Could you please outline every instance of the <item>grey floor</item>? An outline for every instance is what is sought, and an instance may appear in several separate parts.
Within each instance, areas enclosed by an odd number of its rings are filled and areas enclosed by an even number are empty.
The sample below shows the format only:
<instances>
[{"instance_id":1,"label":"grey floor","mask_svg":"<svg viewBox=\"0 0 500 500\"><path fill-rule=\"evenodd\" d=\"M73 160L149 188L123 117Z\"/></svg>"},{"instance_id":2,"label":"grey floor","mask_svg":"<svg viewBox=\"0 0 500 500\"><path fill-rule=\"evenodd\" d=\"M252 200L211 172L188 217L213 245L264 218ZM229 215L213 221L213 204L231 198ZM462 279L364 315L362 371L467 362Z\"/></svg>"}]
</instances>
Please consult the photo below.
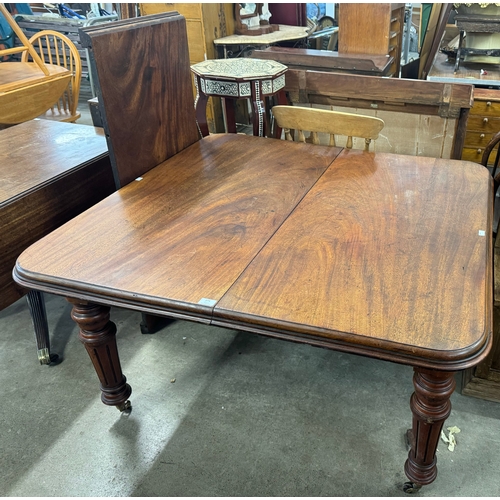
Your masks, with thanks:
<instances>
[{"instance_id":1,"label":"grey floor","mask_svg":"<svg viewBox=\"0 0 500 500\"><path fill-rule=\"evenodd\" d=\"M154 335L142 335L139 329L140 313L112 308L112 318L118 326L118 342L123 370L133 388L131 414L122 414L100 402L97 378L70 318L70 305L60 297L46 296L53 350L63 359L57 366L38 365L30 317L24 298L1 312L0 385L1 389L0 493L9 496L402 496L403 466L407 453L403 436L411 421L408 402L412 391L411 372L409 367L182 321L174 321ZM500 405L463 396L457 391L452 397L453 411L446 425L461 428L456 449L452 453L440 442L438 453L439 476L435 482L421 491L417 496L500 496Z\"/></svg>"},{"instance_id":2,"label":"grey floor","mask_svg":"<svg viewBox=\"0 0 500 500\"><path fill-rule=\"evenodd\" d=\"M101 403L97 378L70 318L70 306L62 297L45 296L53 349L63 360L55 366L39 366L30 318L24 298L0 313L0 394L0 495L9 496L402 496L403 466L407 453L403 435L411 423L410 404L412 370L408 367L183 321L174 321L154 335L142 335L139 330L140 314L112 308L112 318L118 326L118 342L123 370L133 388L131 414L123 414ZM500 404L464 397L458 391L452 397L453 409L447 425L461 428L454 453L441 442L438 451L438 479L420 491L419 497L476 496L500 496Z\"/></svg>"}]
</instances>

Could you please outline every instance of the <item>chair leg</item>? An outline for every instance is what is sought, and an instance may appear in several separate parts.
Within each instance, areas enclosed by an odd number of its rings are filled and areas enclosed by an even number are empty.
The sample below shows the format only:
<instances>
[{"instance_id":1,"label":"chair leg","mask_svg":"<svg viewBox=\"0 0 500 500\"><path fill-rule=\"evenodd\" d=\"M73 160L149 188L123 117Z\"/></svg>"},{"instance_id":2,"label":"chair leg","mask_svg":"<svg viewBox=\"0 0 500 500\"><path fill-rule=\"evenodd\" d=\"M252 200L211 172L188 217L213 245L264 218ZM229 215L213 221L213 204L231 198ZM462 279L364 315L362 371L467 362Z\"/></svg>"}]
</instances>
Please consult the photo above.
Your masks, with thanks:
<instances>
[{"instance_id":1,"label":"chair leg","mask_svg":"<svg viewBox=\"0 0 500 500\"><path fill-rule=\"evenodd\" d=\"M40 364L50 364L58 359L58 355L54 354L50 354L50 344L49 333L44 300L42 293L34 290L30 290L27 295L27 301L34 328L37 347L37 353Z\"/></svg>"}]
</instances>

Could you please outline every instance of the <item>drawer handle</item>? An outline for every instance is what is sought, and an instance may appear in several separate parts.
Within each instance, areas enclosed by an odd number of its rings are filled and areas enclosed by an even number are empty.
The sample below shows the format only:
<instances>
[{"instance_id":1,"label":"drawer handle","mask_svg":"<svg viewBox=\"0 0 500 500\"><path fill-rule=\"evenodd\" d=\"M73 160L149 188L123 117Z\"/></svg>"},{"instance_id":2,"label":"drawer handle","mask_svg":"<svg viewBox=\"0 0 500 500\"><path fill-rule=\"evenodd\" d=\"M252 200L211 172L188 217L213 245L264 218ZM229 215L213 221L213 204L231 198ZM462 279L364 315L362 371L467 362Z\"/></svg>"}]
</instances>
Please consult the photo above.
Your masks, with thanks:
<instances>
[{"instance_id":1,"label":"drawer handle","mask_svg":"<svg viewBox=\"0 0 500 500\"><path fill-rule=\"evenodd\" d=\"M492 104L489 100L486 104L486 106L491 106Z\"/></svg>"},{"instance_id":2,"label":"drawer handle","mask_svg":"<svg viewBox=\"0 0 500 500\"><path fill-rule=\"evenodd\" d=\"M485 138L485 134L481 133L483 134L480 134L480 138L482 139Z\"/></svg>"},{"instance_id":3,"label":"drawer handle","mask_svg":"<svg viewBox=\"0 0 500 500\"><path fill-rule=\"evenodd\" d=\"M483 120L483 123L486 123L484 124L488 123L489 119L488 121L488 118L485 117Z\"/></svg>"},{"instance_id":4,"label":"drawer handle","mask_svg":"<svg viewBox=\"0 0 500 500\"><path fill-rule=\"evenodd\" d=\"M477 150L477 154L481 154L482 151L479 147Z\"/></svg>"}]
</instances>

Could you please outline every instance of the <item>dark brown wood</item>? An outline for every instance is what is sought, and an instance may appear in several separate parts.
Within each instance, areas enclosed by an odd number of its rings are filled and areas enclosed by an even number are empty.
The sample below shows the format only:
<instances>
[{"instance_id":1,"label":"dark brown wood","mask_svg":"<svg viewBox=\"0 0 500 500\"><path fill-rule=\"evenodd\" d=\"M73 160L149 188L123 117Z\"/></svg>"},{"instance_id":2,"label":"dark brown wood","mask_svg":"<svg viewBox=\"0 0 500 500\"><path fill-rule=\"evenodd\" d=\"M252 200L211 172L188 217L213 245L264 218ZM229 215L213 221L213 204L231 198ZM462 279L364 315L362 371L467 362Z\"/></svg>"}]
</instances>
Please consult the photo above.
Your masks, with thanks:
<instances>
[{"instance_id":1,"label":"dark brown wood","mask_svg":"<svg viewBox=\"0 0 500 500\"><path fill-rule=\"evenodd\" d=\"M250 57L261 59L268 59L280 62L293 69L324 71L347 72L353 74L370 74L376 76L385 76L388 72L391 66L393 57L371 55L367 54L344 54L337 52L320 50L297 48L272 46L262 50L256 50L251 53Z\"/></svg>"},{"instance_id":2,"label":"dark brown wood","mask_svg":"<svg viewBox=\"0 0 500 500\"><path fill-rule=\"evenodd\" d=\"M419 113L432 114L450 118L459 118L461 108L470 108L473 103L473 89L471 85L457 84L446 84L437 82L397 79L390 79L378 77L290 69L287 73L285 90L289 92L293 102L305 102L359 107L384 109L412 113Z\"/></svg>"},{"instance_id":3,"label":"dark brown wood","mask_svg":"<svg viewBox=\"0 0 500 500\"><path fill-rule=\"evenodd\" d=\"M80 300L68 299L73 305L71 316L80 328L79 338L85 347L93 364L101 384L101 399L104 404L115 406L122 410L130 408L128 400L132 391L130 385L126 383L126 378L122 372L116 342L116 325L110 321L109 308Z\"/></svg>"},{"instance_id":4,"label":"dark brown wood","mask_svg":"<svg viewBox=\"0 0 500 500\"><path fill-rule=\"evenodd\" d=\"M201 87L200 77L198 75L194 75L195 86L197 90L197 93L195 101L195 112L197 124L199 128L201 136L205 137L209 135L209 128L207 122L206 108L208 101L208 95L200 91Z\"/></svg>"},{"instance_id":5,"label":"dark brown wood","mask_svg":"<svg viewBox=\"0 0 500 500\"><path fill-rule=\"evenodd\" d=\"M285 141L270 139L263 142L256 137L233 134L225 134L206 137L145 174L141 180L129 184L69 224L56 245L68 258L62 260L47 238L37 243L42 246L48 243L46 275L55 272L60 276L63 267L73 261L75 252L91 253L99 265L90 267L86 259L71 264L74 282L81 282L84 288L79 292L92 294L96 289L88 280L98 283L111 279L110 289L122 290L127 300L136 300L152 313L157 307L163 315L169 309L179 317L195 315L205 322L211 315L212 307L204 305L220 298L335 158L341 149L306 144L290 144ZM122 286L132 282L134 290L132 297ZM106 233L106 244L97 246L94 242ZM38 262L38 251L28 252ZM27 261L22 267L30 269ZM23 258L32 259L25 253Z\"/></svg>"},{"instance_id":6,"label":"dark brown wood","mask_svg":"<svg viewBox=\"0 0 500 500\"><path fill-rule=\"evenodd\" d=\"M96 85L96 90L115 175L117 186L123 186L198 140L200 136L196 123L185 22L183 17L174 12L148 16L80 29L82 45L88 49Z\"/></svg>"},{"instance_id":7,"label":"dark brown wood","mask_svg":"<svg viewBox=\"0 0 500 500\"><path fill-rule=\"evenodd\" d=\"M114 191L114 185L105 138L95 128L82 125L35 120L0 131L0 176L2 180L0 187L0 231L2 235L0 257L0 309L7 307L27 292L15 284L11 275L17 257L25 248L96 203Z\"/></svg>"},{"instance_id":8,"label":"dark brown wood","mask_svg":"<svg viewBox=\"0 0 500 500\"><path fill-rule=\"evenodd\" d=\"M456 123L456 125L453 143L451 155L451 159L461 159L466 137L468 119L470 112L470 108L461 108L459 117Z\"/></svg>"},{"instance_id":9,"label":"dark brown wood","mask_svg":"<svg viewBox=\"0 0 500 500\"><path fill-rule=\"evenodd\" d=\"M415 391L411 398L410 405L413 415L413 424L411 436L412 440L411 447L408 458L405 464L405 472L410 481L419 485L426 485L434 481L437 475L436 456L436 451L444 421L449 417L451 410L450 398L455 388L454 372L441 372L416 368L413 380Z\"/></svg>"},{"instance_id":10,"label":"dark brown wood","mask_svg":"<svg viewBox=\"0 0 500 500\"><path fill-rule=\"evenodd\" d=\"M450 160L383 154L370 154L345 149L215 307L213 322L222 326L251 324L253 329L262 333L293 332L303 341L318 337L353 351L356 343L360 352L377 351L379 356L416 365L466 368L470 354L485 349L491 341L491 237L491 191L478 206L474 193L477 189L485 195L489 188L489 174L481 165ZM458 200L465 184L471 201ZM436 252L435 248L452 248L457 251L448 253ZM481 323L469 321L472 316L483 318ZM479 292L477 275L483 276ZM452 225L443 227L444 220ZM484 227L484 235L477 232ZM435 294L439 290L439 301Z\"/></svg>"}]
</instances>

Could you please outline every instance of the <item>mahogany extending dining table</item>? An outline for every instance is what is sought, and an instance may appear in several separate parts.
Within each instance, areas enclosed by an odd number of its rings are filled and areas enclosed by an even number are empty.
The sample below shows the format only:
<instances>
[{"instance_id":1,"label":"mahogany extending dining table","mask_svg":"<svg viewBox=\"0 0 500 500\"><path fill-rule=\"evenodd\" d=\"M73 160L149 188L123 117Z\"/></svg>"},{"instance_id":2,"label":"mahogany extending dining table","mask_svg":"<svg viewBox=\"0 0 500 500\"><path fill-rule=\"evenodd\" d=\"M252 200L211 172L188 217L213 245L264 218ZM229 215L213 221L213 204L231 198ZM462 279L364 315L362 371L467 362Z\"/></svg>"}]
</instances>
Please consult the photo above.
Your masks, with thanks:
<instances>
[{"instance_id":1,"label":"mahogany extending dining table","mask_svg":"<svg viewBox=\"0 0 500 500\"><path fill-rule=\"evenodd\" d=\"M80 328L80 335L100 379L103 403L125 410L132 390L122 372L115 339L116 327L110 320L110 306L114 305L166 316L222 326L413 366L414 392L409 403L412 413L411 448L405 466L409 490L431 483L437 475L436 449L442 426L451 411L450 397L455 387L454 373L479 363L488 354L492 340L492 182L486 169L472 162L365 152L232 134L210 135L192 144L31 246L19 256L13 274L16 281L25 287L63 295L73 304L72 316Z\"/></svg>"}]
</instances>

